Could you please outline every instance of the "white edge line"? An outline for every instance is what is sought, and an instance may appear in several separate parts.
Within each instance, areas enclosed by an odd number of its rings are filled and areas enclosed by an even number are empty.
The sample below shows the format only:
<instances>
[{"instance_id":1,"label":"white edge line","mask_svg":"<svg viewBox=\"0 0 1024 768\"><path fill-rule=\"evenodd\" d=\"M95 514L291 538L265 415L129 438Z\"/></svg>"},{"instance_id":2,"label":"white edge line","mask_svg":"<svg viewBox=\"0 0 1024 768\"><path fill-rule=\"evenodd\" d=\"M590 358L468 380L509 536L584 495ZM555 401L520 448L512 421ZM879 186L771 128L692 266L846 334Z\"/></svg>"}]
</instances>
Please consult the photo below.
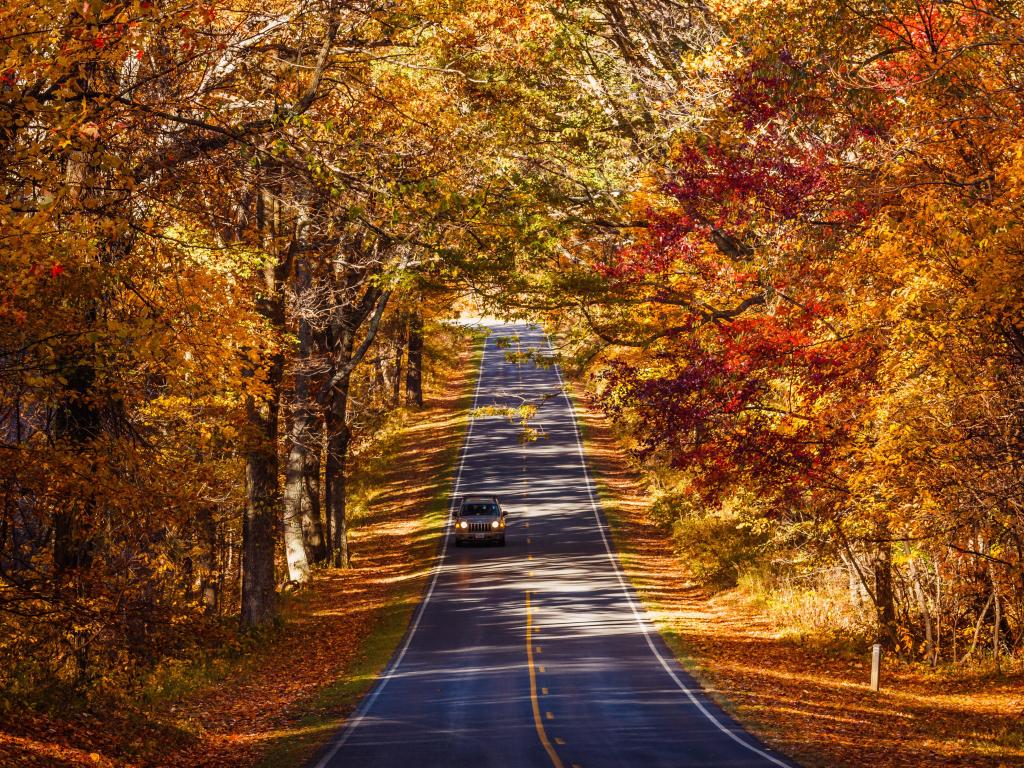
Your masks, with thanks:
<instances>
[{"instance_id":1,"label":"white edge line","mask_svg":"<svg viewBox=\"0 0 1024 768\"><path fill-rule=\"evenodd\" d=\"M569 408L580 461L592 510L608 556L627 601L651 651L674 682L686 695L692 704L717 728L735 742L781 768L792 768L789 763L784 762L742 739L710 712L687 685L683 683L653 642L651 634L650 620L645 620L639 611L631 590L627 586L620 564L610 545L605 523L600 514L587 464L577 423L575 403L570 396L561 374L559 366L555 363L554 367L564 397ZM546 338L549 351L554 352L550 337Z\"/></svg>"},{"instance_id":2,"label":"white edge line","mask_svg":"<svg viewBox=\"0 0 1024 768\"><path fill-rule=\"evenodd\" d=\"M399 667L410 645L433 593L446 556L449 536L449 523L461 483L462 473L475 421L473 414L477 406L481 383L483 379L488 341L485 337L481 355L476 386L466 435L462 448L458 467L449 502L448 516L443 525L441 550L435 561L432 577L426 593L406 634L405 639L397 655L378 680L374 688L363 700L347 721L341 733L329 749L311 768L326 768L354 731L367 715L373 704Z\"/></svg>"}]
</instances>

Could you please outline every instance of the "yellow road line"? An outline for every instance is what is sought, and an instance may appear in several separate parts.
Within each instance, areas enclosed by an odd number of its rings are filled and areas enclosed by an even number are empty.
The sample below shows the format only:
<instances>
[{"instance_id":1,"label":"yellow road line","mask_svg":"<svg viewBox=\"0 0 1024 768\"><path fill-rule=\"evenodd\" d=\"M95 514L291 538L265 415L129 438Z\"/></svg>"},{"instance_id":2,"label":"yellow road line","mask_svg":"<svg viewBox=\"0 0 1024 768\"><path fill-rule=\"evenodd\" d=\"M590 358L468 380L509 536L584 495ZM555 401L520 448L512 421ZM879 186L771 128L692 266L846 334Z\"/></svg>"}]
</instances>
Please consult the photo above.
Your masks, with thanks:
<instances>
[{"instance_id":1,"label":"yellow road line","mask_svg":"<svg viewBox=\"0 0 1024 768\"><path fill-rule=\"evenodd\" d=\"M530 596L530 592L526 590L526 644L530 682L531 703L536 730L540 740L555 768L564 768L563 763L556 753L547 736L541 716L537 691L536 671L534 666L532 638L533 632L533 626Z\"/></svg>"}]
</instances>

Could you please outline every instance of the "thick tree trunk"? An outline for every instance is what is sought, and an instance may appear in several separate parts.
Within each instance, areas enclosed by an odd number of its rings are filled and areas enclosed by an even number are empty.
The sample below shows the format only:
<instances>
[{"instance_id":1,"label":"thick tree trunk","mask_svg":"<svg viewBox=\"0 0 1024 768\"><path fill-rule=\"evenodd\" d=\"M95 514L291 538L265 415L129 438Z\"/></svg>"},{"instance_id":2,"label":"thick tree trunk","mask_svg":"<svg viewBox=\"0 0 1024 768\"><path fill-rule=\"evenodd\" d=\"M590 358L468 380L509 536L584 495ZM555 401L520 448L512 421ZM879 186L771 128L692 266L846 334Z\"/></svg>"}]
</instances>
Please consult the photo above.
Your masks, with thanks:
<instances>
[{"instance_id":1,"label":"thick tree trunk","mask_svg":"<svg viewBox=\"0 0 1024 768\"><path fill-rule=\"evenodd\" d=\"M256 443L248 450L246 463L247 501L243 523L241 620L244 627L250 628L263 626L271 622L276 614L276 602L274 556L277 526L277 507L279 500L277 437L278 403L276 397L260 400L250 397L247 404L250 423L257 432Z\"/></svg>"},{"instance_id":2,"label":"thick tree trunk","mask_svg":"<svg viewBox=\"0 0 1024 768\"><path fill-rule=\"evenodd\" d=\"M294 282L295 306L298 317L297 332L299 344L295 375L287 456L286 460L283 517L283 535L289 580L298 583L308 582L310 577L309 563L303 521L304 517L303 508L308 496L306 478L308 456L313 450L313 435L316 416L311 394L311 377L313 345L313 331L306 315L311 282L309 271L304 259L300 258L296 263Z\"/></svg>"},{"instance_id":3,"label":"thick tree trunk","mask_svg":"<svg viewBox=\"0 0 1024 768\"><path fill-rule=\"evenodd\" d=\"M247 398L247 414L251 430L246 458L247 502L243 520L241 622L244 628L263 627L275 618L277 609L274 554L279 522L280 493L278 447L280 399L283 376L283 352L275 350L264 357L265 373L264 385L270 394L262 397L251 395ZM263 291L257 304L258 310L277 333L286 332L284 293L285 278L290 271L296 243L294 237L292 244L276 263L267 265L263 273ZM264 197L261 191L257 196L256 214L260 233L268 231ZM270 234L280 233L282 229L280 202L274 201Z\"/></svg>"},{"instance_id":4,"label":"thick tree trunk","mask_svg":"<svg viewBox=\"0 0 1024 768\"><path fill-rule=\"evenodd\" d=\"M417 311L409 316L407 345L408 349L406 384L406 405L418 407L423 407L422 374L423 330L423 322L422 317Z\"/></svg>"},{"instance_id":5,"label":"thick tree trunk","mask_svg":"<svg viewBox=\"0 0 1024 768\"><path fill-rule=\"evenodd\" d=\"M352 371L363 359L374 339L391 292L383 291L376 287L368 287L356 304L339 307L332 324L329 346L332 354L332 368L322 391L321 401L325 406L325 423L327 435L326 481L331 532L330 536L331 560L334 567L347 568L350 563L347 535L346 504L346 473L350 434L347 419L347 411ZM357 330L370 318L364 340L356 347Z\"/></svg>"},{"instance_id":6,"label":"thick tree trunk","mask_svg":"<svg viewBox=\"0 0 1024 768\"><path fill-rule=\"evenodd\" d=\"M298 583L309 582L310 573L303 527L303 514L302 510L304 493L306 455L308 448L303 444L308 435L308 415L297 406L293 412L290 433L290 442L286 460L283 514L282 519L283 537L289 580Z\"/></svg>"}]
</instances>

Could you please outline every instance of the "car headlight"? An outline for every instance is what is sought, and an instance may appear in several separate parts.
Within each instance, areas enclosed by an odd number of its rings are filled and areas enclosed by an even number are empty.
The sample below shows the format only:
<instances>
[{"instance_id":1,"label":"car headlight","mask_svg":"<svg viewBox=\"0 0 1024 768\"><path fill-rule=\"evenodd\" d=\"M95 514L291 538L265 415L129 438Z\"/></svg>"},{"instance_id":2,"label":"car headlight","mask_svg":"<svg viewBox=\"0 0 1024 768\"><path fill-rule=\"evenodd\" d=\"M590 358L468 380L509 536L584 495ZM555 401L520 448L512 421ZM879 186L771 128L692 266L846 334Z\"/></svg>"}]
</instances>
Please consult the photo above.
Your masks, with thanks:
<instances>
[{"instance_id":1,"label":"car headlight","mask_svg":"<svg viewBox=\"0 0 1024 768\"><path fill-rule=\"evenodd\" d=\"M456 527L463 529L467 529L469 524L465 521L459 521L456 523Z\"/></svg>"},{"instance_id":2,"label":"car headlight","mask_svg":"<svg viewBox=\"0 0 1024 768\"><path fill-rule=\"evenodd\" d=\"M501 523L497 520L493 520L491 524L491 528L494 529L498 529Z\"/></svg>"}]
</instances>

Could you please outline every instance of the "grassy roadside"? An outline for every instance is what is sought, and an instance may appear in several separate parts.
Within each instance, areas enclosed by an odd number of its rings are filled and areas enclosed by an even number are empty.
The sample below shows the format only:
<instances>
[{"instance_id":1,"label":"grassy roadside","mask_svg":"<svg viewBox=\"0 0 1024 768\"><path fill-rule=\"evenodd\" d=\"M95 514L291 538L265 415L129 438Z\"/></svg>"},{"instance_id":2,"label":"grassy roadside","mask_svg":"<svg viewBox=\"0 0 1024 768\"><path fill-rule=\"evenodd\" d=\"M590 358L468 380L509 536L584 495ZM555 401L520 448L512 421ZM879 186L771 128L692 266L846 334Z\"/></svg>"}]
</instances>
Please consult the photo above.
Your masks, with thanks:
<instances>
[{"instance_id":1,"label":"grassy roadside","mask_svg":"<svg viewBox=\"0 0 1024 768\"><path fill-rule=\"evenodd\" d=\"M764 742L809 768L916 768L922 765L997 768L1024 766L1024 677L1018 672L996 677L983 670L934 670L887 661L881 694L868 691L868 654L835 652L819 644L793 639L740 590L712 593L690 582L685 564L673 550L670 539L648 517L650 497L639 475L626 459L621 441L602 415L588 408L582 387L570 384L589 463L622 566L650 615L680 663L697 678L706 692Z\"/></svg>"}]
</instances>

